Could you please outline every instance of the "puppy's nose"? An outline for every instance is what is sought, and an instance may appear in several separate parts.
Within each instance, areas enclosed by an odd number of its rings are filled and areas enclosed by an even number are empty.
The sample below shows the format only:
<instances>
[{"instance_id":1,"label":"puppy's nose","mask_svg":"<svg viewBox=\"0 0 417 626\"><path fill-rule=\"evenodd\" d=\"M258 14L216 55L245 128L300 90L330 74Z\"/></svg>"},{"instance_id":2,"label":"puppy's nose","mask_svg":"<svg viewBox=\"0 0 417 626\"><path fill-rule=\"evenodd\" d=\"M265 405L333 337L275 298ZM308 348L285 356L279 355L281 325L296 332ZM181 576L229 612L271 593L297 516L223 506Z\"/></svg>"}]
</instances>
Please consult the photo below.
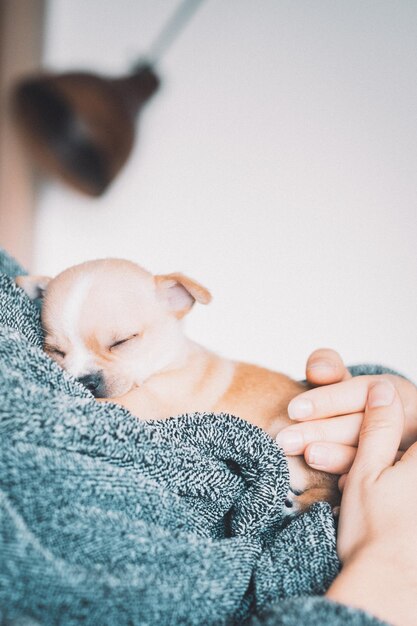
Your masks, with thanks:
<instances>
[{"instance_id":1,"label":"puppy's nose","mask_svg":"<svg viewBox=\"0 0 417 626\"><path fill-rule=\"evenodd\" d=\"M104 380L101 372L97 372L91 374L85 375L78 378L77 380L82 384L96 397L101 397L102 393L104 389Z\"/></svg>"}]
</instances>

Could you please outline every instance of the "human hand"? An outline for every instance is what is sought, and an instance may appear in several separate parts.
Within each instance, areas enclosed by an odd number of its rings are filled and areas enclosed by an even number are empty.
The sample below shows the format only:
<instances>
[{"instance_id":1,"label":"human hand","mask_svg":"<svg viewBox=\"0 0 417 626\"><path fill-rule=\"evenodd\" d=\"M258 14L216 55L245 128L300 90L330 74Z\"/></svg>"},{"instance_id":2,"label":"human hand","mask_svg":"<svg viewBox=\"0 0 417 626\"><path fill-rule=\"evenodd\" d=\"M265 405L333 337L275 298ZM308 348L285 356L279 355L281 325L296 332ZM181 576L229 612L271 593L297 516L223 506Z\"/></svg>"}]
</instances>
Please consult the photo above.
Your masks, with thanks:
<instances>
[{"instance_id":1,"label":"human hand","mask_svg":"<svg viewBox=\"0 0 417 626\"><path fill-rule=\"evenodd\" d=\"M361 429L356 457L345 481L340 513L337 544L338 553L343 563L342 571L333 583L327 593L329 599L363 609L390 623L405 626L414 624L417 607L417 544L415 540L417 529L417 444L412 445L395 464L395 459L404 428L404 413L398 392L390 380L379 379L370 386Z\"/></svg>"},{"instance_id":2,"label":"human hand","mask_svg":"<svg viewBox=\"0 0 417 626\"><path fill-rule=\"evenodd\" d=\"M404 408L405 420L400 443L401 450L405 450L417 440L417 387L407 380L399 376L387 374L352 377L338 353L329 349L319 349L310 355L306 368L306 377L309 383L318 386L299 395L290 402L288 409L289 415L297 423L284 429L277 435L277 442L289 456L304 454L306 462L313 468L333 473L342 474L348 471L354 460L368 392L371 386L380 380L389 380L397 390Z\"/></svg>"}]
</instances>

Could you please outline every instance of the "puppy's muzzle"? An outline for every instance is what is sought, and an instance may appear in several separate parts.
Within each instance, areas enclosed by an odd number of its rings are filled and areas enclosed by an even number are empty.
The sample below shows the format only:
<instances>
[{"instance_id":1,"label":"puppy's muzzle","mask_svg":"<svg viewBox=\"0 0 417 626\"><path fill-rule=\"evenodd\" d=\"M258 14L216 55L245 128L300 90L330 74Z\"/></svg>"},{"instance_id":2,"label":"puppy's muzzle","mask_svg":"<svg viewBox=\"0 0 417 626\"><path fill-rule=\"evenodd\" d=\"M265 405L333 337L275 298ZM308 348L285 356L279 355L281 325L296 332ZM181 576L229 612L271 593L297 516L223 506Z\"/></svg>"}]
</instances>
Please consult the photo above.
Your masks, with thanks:
<instances>
[{"instance_id":1,"label":"puppy's muzzle","mask_svg":"<svg viewBox=\"0 0 417 626\"><path fill-rule=\"evenodd\" d=\"M79 377L77 380L82 384L96 397L105 397L105 384L102 372L93 373Z\"/></svg>"}]
</instances>

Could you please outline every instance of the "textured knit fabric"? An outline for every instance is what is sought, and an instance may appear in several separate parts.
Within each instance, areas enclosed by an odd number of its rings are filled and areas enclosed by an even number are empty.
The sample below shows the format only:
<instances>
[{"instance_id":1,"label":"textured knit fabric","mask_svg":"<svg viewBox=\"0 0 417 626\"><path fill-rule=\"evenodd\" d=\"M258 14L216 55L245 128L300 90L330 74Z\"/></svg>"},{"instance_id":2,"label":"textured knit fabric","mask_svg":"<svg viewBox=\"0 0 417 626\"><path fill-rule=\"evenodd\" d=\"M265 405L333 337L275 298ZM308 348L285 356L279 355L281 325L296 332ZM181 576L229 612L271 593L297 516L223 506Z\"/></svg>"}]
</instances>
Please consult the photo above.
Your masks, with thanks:
<instances>
[{"instance_id":1,"label":"textured knit fabric","mask_svg":"<svg viewBox=\"0 0 417 626\"><path fill-rule=\"evenodd\" d=\"M11 277L22 271L12 259L0 253L0 591L0 624L19 624L109 626L238 624L251 619L253 624L378 624L373 618L320 599L307 599L323 593L340 570L335 548L335 526L329 504L315 504L310 511L284 524L282 508L288 488L288 469L282 452L263 431L230 415L197 414L177 417L161 422L142 423L120 406L96 402L90 393L43 353L39 310L14 283Z\"/></svg>"},{"instance_id":2,"label":"textured knit fabric","mask_svg":"<svg viewBox=\"0 0 417 626\"><path fill-rule=\"evenodd\" d=\"M299 597L297 598L287 599L261 612L261 615L252 617L246 624L246 626L383 626L387 624L378 620L361 611L317 597Z\"/></svg>"}]
</instances>

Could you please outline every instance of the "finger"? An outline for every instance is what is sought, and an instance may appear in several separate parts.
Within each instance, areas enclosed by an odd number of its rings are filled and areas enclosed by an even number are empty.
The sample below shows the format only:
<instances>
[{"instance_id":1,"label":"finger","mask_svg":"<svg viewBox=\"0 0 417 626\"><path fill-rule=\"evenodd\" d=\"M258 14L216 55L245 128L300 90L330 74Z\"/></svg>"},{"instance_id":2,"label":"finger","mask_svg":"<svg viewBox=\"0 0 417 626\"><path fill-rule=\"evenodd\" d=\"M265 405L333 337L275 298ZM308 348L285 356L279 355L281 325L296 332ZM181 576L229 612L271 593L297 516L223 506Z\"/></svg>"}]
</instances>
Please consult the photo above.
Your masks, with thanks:
<instances>
[{"instance_id":1,"label":"finger","mask_svg":"<svg viewBox=\"0 0 417 626\"><path fill-rule=\"evenodd\" d=\"M339 473L343 474L339 477L338 483L339 491L343 492L347 477L347 473L337 472L335 473ZM395 458L395 462L396 461L400 460L403 456L404 452L399 450L396 454ZM355 447L355 456L357 451ZM351 466L354 463L352 462Z\"/></svg>"},{"instance_id":2,"label":"finger","mask_svg":"<svg viewBox=\"0 0 417 626\"><path fill-rule=\"evenodd\" d=\"M314 351L308 359L306 367L306 380L312 384L319 385L330 384L351 378L351 375L345 366L339 354L335 350L323 348Z\"/></svg>"},{"instance_id":3,"label":"finger","mask_svg":"<svg viewBox=\"0 0 417 626\"><path fill-rule=\"evenodd\" d=\"M355 413L350 415L338 416L331 419L327 419L307 421L288 426L279 432L276 438L276 442L281 446L286 454L293 455L298 455L303 454L307 445L314 442L326 442L343 444L356 447L358 442L360 428L362 423L363 413Z\"/></svg>"},{"instance_id":4,"label":"finger","mask_svg":"<svg viewBox=\"0 0 417 626\"><path fill-rule=\"evenodd\" d=\"M295 397L288 405L288 414L291 419L302 421L330 417L359 412L363 412L367 399L369 386L379 380L383 380L383 377L369 375L355 377L345 381L330 385L309 390Z\"/></svg>"},{"instance_id":5,"label":"finger","mask_svg":"<svg viewBox=\"0 0 417 626\"><path fill-rule=\"evenodd\" d=\"M339 479L338 482L338 487L341 493L342 492L343 492L345 485L347 477L347 474L342 474Z\"/></svg>"},{"instance_id":6,"label":"finger","mask_svg":"<svg viewBox=\"0 0 417 626\"><path fill-rule=\"evenodd\" d=\"M307 446L304 456L306 461L312 468L336 474L343 474L349 471L354 461L357 451L356 447L341 444L319 443L314 443Z\"/></svg>"},{"instance_id":7,"label":"finger","mask_svg":"<svg viewBox=\"0 0 417 626\"><path fill-rule=\"evenodd\" d=\"M351 469L350 475L352 479L361 481L365 478L375 479L388 467L393 465L400 443L404 422L404 414L402 404L394 385L388 380L381 379L370 386L370 387L362 425L360 433L357 454Z\"/></svg>"}]
</instances>

